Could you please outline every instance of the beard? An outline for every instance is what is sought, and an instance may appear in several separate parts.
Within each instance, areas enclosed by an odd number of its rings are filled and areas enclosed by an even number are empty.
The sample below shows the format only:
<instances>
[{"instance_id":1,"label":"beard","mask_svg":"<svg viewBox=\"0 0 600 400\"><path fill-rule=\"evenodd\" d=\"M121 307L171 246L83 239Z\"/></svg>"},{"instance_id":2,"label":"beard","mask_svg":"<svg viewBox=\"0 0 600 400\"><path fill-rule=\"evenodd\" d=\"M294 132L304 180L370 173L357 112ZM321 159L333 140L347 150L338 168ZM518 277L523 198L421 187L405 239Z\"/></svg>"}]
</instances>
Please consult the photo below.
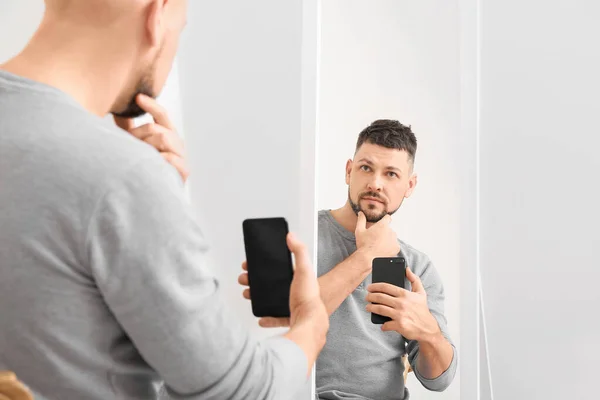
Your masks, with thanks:
<instances>
[{"instance_id":1,"label":"beard","mask_svg":"<svg viewBox=\"0 0 600 400\"><path fill-rule=\"evenodd\" d=\"M153 63L147 67L146 71L142 75L135 87L134 91L131 95L128 103L124 110L117 112L112 112L113 115L117 117L128 118L137 118L142 116L147 113L137 104L136 99L139 94L142 94L155 99L157 96L153 89L154 85L154 76L158 60L163 50L164 44L158 52Z\"/></svg>"},{"instance_id":2,"label":"beard","mask_svg":"<svg viewBox=\"0 0 600 400\"><path fill-rule=\"evenodd\" d=\"M358 199L356 203L352 200L349 188L348 193L348 200L351 207L355 214L358 215L359 212L362 211L366 218L367 222L371 223L375 223L379 221L386 215L392 215L400 208L400 204L395 210L389 211L387 209L387 204L381 197L378 193L374 192L364 192L358 195ZM374 205L370 204L365 208L360 205L360 200L365 197L371 197L376 199L381 200L384 207L382 211L377 211Z\"/></svg>"},{"instance_id":3,"label":"beard","mask_svg":"<svg viewBox=\"0 0 600 400\"><path fill-rule=\"evenodd\" d=\"M151 77L151 74L147 73L140 80L136 86L136 88L131 96L129 101L125 109L119 112L113 112L112 114L115 116L125 118L137 118L147 113L137 104L136 99L139 94L143 94L148 96L154 98L156 97L152 89L153 85L153 81Z\"/></svg>"}]
</instances>

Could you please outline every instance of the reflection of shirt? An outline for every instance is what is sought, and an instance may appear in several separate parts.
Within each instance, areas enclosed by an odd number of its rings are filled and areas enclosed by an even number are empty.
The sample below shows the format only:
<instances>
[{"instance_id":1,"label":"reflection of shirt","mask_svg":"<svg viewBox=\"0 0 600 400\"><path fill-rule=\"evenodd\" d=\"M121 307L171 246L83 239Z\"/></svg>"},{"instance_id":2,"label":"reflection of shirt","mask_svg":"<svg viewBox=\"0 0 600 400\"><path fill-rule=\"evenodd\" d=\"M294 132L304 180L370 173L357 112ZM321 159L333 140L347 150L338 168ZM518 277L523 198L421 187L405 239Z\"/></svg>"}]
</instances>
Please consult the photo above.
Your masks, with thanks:
<instances>
[{"instance_id":1,"label":"reflection of shirt","mask_svg":"<svg viewBox=\"0 0 600 400\"><path fill-rule=\"evenodd\" d=\"M279 336L258 344L222 299L220 288L211 271L205 238L186 203L182 182L176 170L166 163L155 149L105 120L89 114L71 98L57 89L0 71L0 370L11 370L34 391L35 399L95 400L118 399L156 399L161 384L178 399L285 399L306 385L307 361L299 346Z\"/></svg>"},{"instance_id":2,"label":"reflection of shirt","mask_svg":"<svg viewBox=\"0 0 600 400\"><path fill-rule=\"evenodd\" d=\"M409 398L408 390L404 386L403 374L404 368L401 358L407 351L415 375L427 389L438 391L445 389L453 380L457 366L456 350L450 367L440 376L432 380L424 379L417 371L415 365L419 350L418 341L410 341L405 345L405 339L396 332L383 332L380 325L371 323L371 315L366 310L366 288L371 282L370 274L340 306L330 317L330 327L326 344L317 361L316 370L316 392L320 400L405 400ZM318 276L327 273L356 250L355 236L339 224L326 209L319 212L318 227ZM400 241L402 253L411 269L422 281L427 293L429 309L437 321L444 336L451 342L448 334L444 312L444 291L440 277L428 257L405 243ZM407 279L404 286L410 290L410 283Z\"/></svg>"}]
</instances>

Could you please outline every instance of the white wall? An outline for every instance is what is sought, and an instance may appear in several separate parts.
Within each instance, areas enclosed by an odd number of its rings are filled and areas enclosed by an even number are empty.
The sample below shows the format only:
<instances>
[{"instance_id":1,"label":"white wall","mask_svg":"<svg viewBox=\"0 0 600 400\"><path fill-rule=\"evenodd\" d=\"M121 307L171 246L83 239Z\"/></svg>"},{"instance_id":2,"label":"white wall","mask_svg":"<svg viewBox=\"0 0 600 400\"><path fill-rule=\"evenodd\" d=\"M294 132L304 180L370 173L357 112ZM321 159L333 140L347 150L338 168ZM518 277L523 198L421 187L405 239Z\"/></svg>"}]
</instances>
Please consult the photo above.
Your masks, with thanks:
<instances>
[{"instance_id":1,"label":"white wall","mask_svg":"<svg viewBox=\"0 0 600 400\"><path fill-rule=\"evenodd\" d=\"M598 125L600 113L600 53L598 49L600 34L600 3L584 0L553 2L538 0L490 0L481 3L481 81L480 118L481 274L494 399L598 399L598 378L600 351L598 309L600 305L598 249L600 245L600 191L598 187L600 136Z\"/></svg>"},{"instance_id":2,"label":"white wall","mask_svg":"<svg viewBox=\"0 0 600 400\"><path fill-rule=\"evenodd\" d=\"M413 2L391 0L373 1L327 0L322 2L319 132L318 205L320 209L341 207L347 199L347 189L344 179L345 161L352 157L359 132L376 118L392 118L411 125L417 136L416 170L420 180L414 194L393 217L393 226L400 237L430 256L441 275L446 289L446 313L452 338L460 347L460 281L461 234L465 230L461 225L461 199L466 190L462 177L473 165L464 165L460 159L461 90L459 11L457 1L433 0ZM460 399L460 373L452 384L444 393L427 392L411 374L407 386L415 399Z\"/></svg>"},{"instance_id":3,"label":"white wall","mask_svg":"<svg viewBox=\"0 0 600 400\"><path fill-rule=\"evenodd\" d=\"M239 318L252 330L263 336L280 333L280 330L260 330L251 312L250 303L242 298L237 279L244 259L242 221L251 217L285 216L289 224L312 249L314 240L314 153L316 102L316 2L268 0L249 2L241 0L228 0L215 2L189 1L188 27L183 35L179 61L185 135L191 158L191 198L201 220L205 221L206 232L212 246L216 269L227 300L237 309ZM311 398L311 388L307 387L302 399ZM301 174L301 166L309 167Z\"/></svg>"},{"instance_id":4,"label":"white wall","mask_svg":"<svg viewBox=\"0 0 600 400\"><path fill-rule=\"evenodd\" d=\"M0 4L0 43L0 65L17 54L22 49L32 36L41 20L45 8L43 1L33 0L26 0L10 1L2 0Z\"/></svg>"}]
</instances>

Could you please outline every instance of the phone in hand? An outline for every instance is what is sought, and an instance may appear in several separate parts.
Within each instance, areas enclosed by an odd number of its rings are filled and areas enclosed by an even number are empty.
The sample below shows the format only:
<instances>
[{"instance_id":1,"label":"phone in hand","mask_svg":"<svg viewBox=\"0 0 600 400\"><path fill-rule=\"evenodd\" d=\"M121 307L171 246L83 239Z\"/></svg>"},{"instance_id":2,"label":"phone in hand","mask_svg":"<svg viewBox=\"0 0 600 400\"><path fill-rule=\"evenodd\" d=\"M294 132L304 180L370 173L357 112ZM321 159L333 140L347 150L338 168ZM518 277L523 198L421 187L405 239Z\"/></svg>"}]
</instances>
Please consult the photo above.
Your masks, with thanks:
<instances>
[{"instance_id":1,"label":"phone in hand","mask_svg":"<svg viewBox=\"0 0 600 400\"><path fill-rule=\"evenodd\" d=\"M406 260L402 257L382 257L378 258L374 258L372 264L372 283L376 283L381 282L388 283L401 288L405 288L406 268ZM371 313L371 322L374 324L383 324L391 319L388 317L373 313Z\"/></svg>"},{"instance_id":2,"label":"phone in hand","mask_svg":"<svg viewBox=\"0 0 600 400\"><path fill-rule=\"evenodd\" d=\"M243 232L251 298L252 312L257 317L290 317L289 301L290 288L293 277L293 271L292 256L287 244L288 225L285 218L278 217L274 218L263 218L247 219L243 221Z\"/></svg>"}]
</instances>

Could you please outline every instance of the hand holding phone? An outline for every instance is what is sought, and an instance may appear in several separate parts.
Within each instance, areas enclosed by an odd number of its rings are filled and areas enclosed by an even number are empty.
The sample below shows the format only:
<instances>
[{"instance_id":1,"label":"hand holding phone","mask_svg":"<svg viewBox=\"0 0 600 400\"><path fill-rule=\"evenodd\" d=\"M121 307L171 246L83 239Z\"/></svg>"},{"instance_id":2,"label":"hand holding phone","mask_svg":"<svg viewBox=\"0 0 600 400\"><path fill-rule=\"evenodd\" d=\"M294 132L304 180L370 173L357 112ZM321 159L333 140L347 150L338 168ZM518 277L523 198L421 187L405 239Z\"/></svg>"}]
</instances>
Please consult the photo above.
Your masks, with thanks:
<instances>
[{"instance_id":1,"label":"hand holding phone","mask_svg":"<svg viewBox=\"0 0 600 400\"><path fill-rule=\"evenodd\" d=\"M378 258L374 258L372 264L372 283L384 282L405 289L406 267L406 260L402 257L380 257ZM383 324L386 322L391 320L391 318L377 314L371 312L371 322L374 324Z\"/></svg>"},{"instance_id":2,"label":"hand holding phone","mask_svg":"<svg viewBox=\"0 0 600 400\"><path fill-rule=\"evenodd\" d=\"M311 264L309 255L305 245L291 234L287 234L287 224L283 218L275 219L256 219L244 221L244 235L246 247L247 261L242 264L242 268L246 271L239 276L238 281L242 286L250 286L243 293L245 298L251 300L254 315L263 317L258 321L261 327L282 327L289 326L290 330L283 336L296 343L304 352L307 357L309 375L318 355L324 345L329 325L329 316L320 295L318 280ZM264 240L266 235L273 235L276 239L270 245L268 240ZM290 253L294 254L296 266L292 271ZM280 238L283 234L285 248L280 247ZM273 257L273 245L277 247ZM287 282L292 279L291 287ZM270 271L274 271L275 275L270 275ZM289 278L291 273L293 278Z\"/></svg>"}]
</instances>

